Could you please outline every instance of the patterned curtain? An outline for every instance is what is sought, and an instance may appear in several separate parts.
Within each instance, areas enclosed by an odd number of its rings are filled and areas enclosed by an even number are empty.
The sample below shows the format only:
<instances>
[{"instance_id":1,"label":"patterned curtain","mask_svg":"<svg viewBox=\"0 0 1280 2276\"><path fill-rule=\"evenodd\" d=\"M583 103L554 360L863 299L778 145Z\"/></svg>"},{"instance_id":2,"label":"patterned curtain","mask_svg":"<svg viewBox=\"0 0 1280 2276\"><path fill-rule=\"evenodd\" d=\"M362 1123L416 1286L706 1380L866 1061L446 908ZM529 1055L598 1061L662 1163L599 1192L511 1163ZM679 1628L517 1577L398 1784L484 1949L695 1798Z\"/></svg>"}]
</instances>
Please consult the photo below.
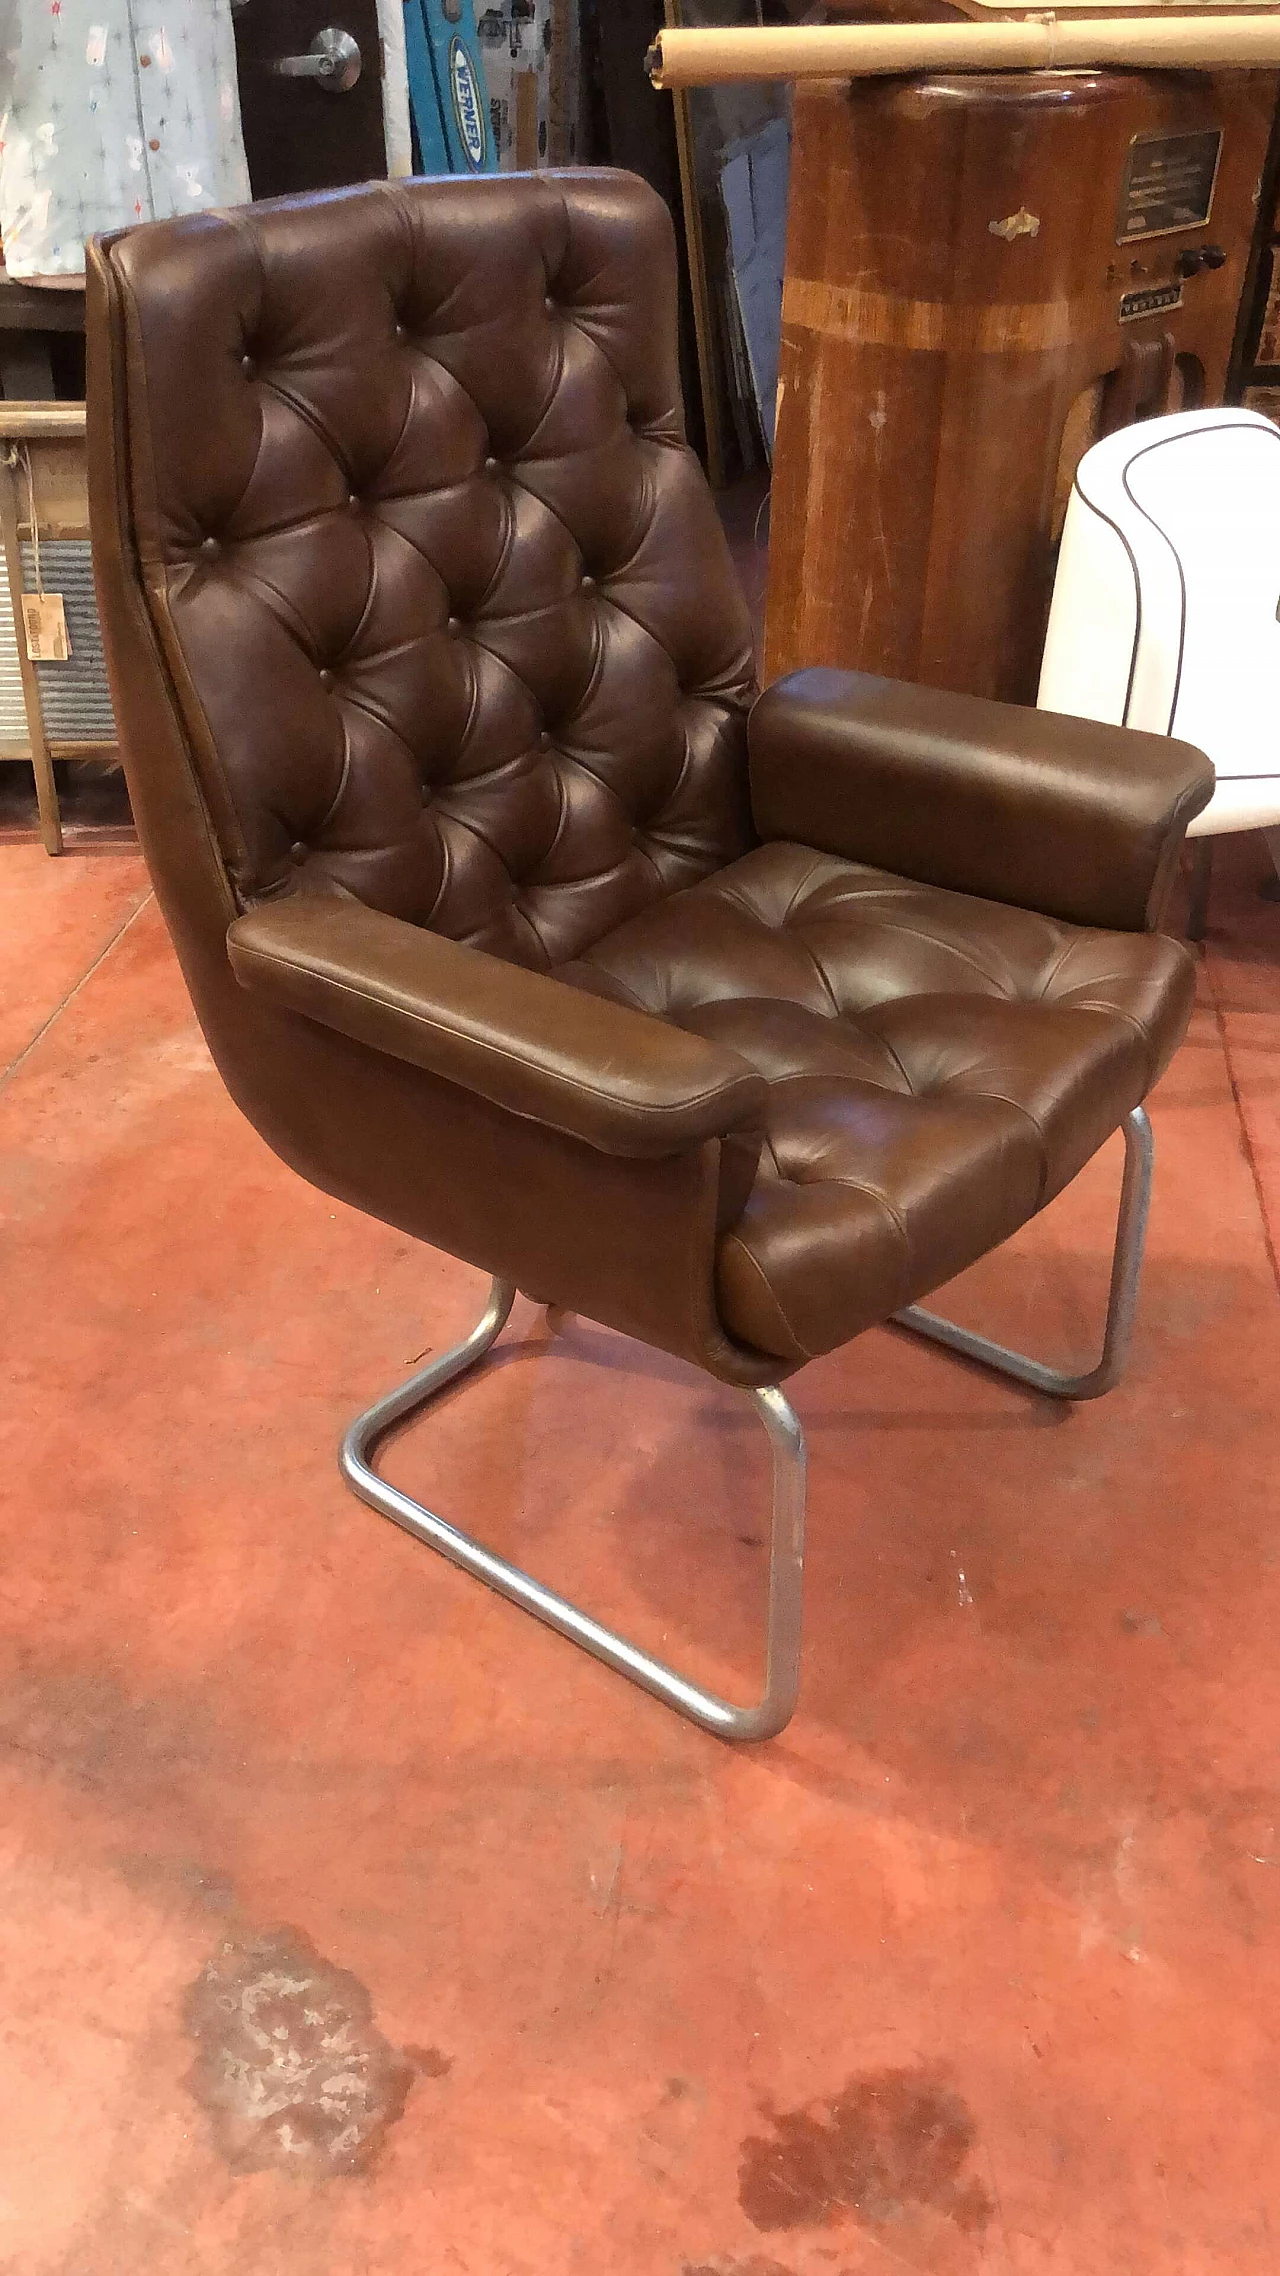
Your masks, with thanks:
<instances>
[{"instance_id":1,"label":"patterned curtain","mask_svg":"<svg viewBox=\"0 0 1280 2276\"><path fill-rule=\"evenodd\" d=\"M241 131L229 0L0 0L0 231L8 273L15 278L75 281L83 274L85 239L99 231L206 207L245 202L250 194Z\"/></svg>"}]
</instances>

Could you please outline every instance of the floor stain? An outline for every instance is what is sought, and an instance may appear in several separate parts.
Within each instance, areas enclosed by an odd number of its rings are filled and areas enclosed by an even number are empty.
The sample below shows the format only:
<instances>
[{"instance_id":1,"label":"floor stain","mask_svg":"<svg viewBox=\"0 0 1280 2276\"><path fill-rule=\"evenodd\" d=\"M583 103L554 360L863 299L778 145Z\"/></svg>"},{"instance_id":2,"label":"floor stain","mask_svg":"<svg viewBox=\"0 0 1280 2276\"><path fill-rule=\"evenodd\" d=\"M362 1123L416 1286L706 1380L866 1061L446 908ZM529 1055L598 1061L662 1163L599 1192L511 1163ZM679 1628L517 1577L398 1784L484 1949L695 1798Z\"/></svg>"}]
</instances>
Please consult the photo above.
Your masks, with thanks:
<instances>
[{"instance_id":1,"label":"floor stain","mask_svg":"<svg viewBox=\"0 0 1280 2276\"><path fill-rule=\"evenodd\" d=\"M133 1694L112 1668L55 1663L42 1654L14 1652L6 1646L0 1659L0 1752L9 1753L29 1775L53 1773L78 1786L109 1793L115 1809L190 1777L208 1763L216 1745L206 1702L197 1698L166 1702Z\"/></svg>"},{"instance_id":2,"label":"floor stain","mask_svg":"<svg viewBox=\"0 0 1280 2276\"><path fill-rule=\"evenodd\" d=\"M374 2023L371 1996L357 1977L326 1960L303 1932L285 1926L247 1939L222 1943L185 1996L183 2020L198 2049L187 2083L211 2120L216 2146L236 2173L275 2167L318 2177L362 2171L372 2162L390 2126L401 2116L415 2071L414 2061L391 2045Z\"/></svg>"},{"instance_id":3,"label":"floor stain","mask_svg":"<svg viewBox=\"0 0 1280 2276\"><path fill-rule=\"evenodd\" d=\"M767 2113L773 2131L744 2139L739 2172L739 2201L754 2226L764 2232L830 2225L850 2215L868 2224L887 2224L911 2210L931 2207L967 2231L984 2229L994 2207L979 2183L961 2176L975 2139L975 2125L966 2107L942 2073L925 2069L889 2069L853 2077L835 2099L815 2109Z\"/></svg>"},{"instance_id":4,"label":"floor stain","mask_svg":"<svg viewBox=\"0 0 1280 2276\"><path fill-rule=\"evenodd\" d=\"M111 1862L128 1887L154 1903L177 1903L188 1909L193 1903L204 1910L225 1915L236 1910L235 1882L226 1873L185 1858L168 1856L155 1851L130 1849L116 1852Z\"/></svg>"},{"instance_id":5,"label":"floor stain","mask_svg":"<svg viewBox=\"0 0 1280 2276\"><path fill-rule=\"evenodd\" d=\"M453 2058L434 2046L423 2047L407 2043L402 2050L404 2057L422 2076L437 2079L445 2077L453 2068Z\"/></svg>"},{"instance_id":6,"label":"floor stain","mask_svg":"<svg viewBox=\"0 0 1280 2276\"><path fill-rule=\"evenodd\" d=\"M706 2263L693 2264L687 2262L682 2265L681 2276L794 2276L794 2272L772 2258L754 2255L746 2259L736 2258L722 2258Z\"/></svg>"}]
</instances>

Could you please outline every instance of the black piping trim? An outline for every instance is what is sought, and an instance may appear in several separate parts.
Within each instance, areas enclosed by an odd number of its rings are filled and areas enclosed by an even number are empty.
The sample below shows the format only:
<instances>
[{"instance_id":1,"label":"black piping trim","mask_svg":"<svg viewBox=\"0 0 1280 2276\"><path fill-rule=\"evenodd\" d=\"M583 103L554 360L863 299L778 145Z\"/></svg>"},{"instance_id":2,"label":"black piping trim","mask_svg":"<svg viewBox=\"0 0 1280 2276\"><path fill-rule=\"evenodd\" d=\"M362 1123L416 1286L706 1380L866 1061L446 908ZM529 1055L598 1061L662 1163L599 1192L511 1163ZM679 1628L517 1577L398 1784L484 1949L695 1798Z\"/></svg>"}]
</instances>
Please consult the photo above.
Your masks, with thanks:
<instances>
[{"instance_id":1,"label":"black piping trim","mask_svg":"<svg viewBox=\"0 0 1280 2276\"><path fill-rule=\"evenodd\" d=\"M1183 561L1171 538L1134 496L1129 481L1130 470L1140 459L1172 444L1177 438L1166 436L1148 444L1124 462L1122 485L1132 504L1169 548L1178 571L1182 608L1175 684L1165 733L1172 736L1179 698L1185 651L1186 616L1186 585ZM1141 588L1138 584L1138 622L1135 633L1125 711L1124 724L1128 725L1129 699L1132 689L1141 621ZM1084 502L1116 531L1125 543L1137 582L1136 562L1122 532L1089 498ZM1205 434L1237 428L1240 421L1225 421L1197 429L1196 433ZM1263 422L1261 428L1253 431L1266 431L1280 443L1280 431L1269 422ZM1074 487L1079 487L1078 474Z\"/></svg>"}]
</instances>

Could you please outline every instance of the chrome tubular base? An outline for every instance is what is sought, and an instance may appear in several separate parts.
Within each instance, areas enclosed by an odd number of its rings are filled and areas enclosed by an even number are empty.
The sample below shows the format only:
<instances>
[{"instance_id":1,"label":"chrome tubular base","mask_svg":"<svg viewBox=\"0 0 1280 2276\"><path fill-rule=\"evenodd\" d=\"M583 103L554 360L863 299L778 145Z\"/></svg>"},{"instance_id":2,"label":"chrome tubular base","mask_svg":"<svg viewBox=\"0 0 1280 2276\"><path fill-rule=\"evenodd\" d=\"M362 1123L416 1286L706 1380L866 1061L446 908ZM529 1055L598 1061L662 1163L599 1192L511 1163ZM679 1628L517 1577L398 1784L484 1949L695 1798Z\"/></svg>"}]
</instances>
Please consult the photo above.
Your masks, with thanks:
<instances>
[{"instance_id":1,"label":"chrome tubular base","mask_svg":"<svg viewBox=\"0 0 1280 2276\"><path fill-rule=\"evenodd\" d=\"M468 1336L357 1418L343 1440L339 1461L345 1479L361 1499L465 1570L709 1732L733 1741L761 1740L777 1734L791 1718L798 1693L803 1569L806 1453L803 1432L791 1405L776 1387L748 1393L770 1438L773 1464L773 1516L769 1571L765 1689L757 1706L739 1707L712 1694L631 1644L377 1475L370 1462L377 1441L396 1423L429 1403L446 1385L484 1358L508 1319L517 1290L495 1278L484 1313Z\"/></svg>"},{"instance_id":2,"label":"chrome tubular base","mask_svg":"<svg viewBox=\"0 0 1280 2276\"><path fill-rule=\"evenodd\" d=\"M1123 1371L1130 1345L1141 1271L1150 1197L1153 1150L1151 1125L1141 1105L1129 1112L1123 1125L1126 1150L1103 1348L1095 1367L1078 1375L1061 1372L913 1305L895 1315L895 1322L971 1360L976 1361L1038 1391L1061 1399L1077 1401L1098 1397L1112 1388Z\"/></svg>"},{"instance_id":3,"label":"chrome tubular base","mask_svg":"<svg viewBox=\"0 0 1280 2276\"><path fill-rule=\"evenodd\" d=\"M776 1386L748 1392L772 1443L773 1503L768 1592L765 1690L758 1704L741 1708L707 1691L621 1637L381 1478L371 1465L377 1442L396 1424L429 1404L449 1383L484 1359L508 1320L517 1291L512 1284L494 1279L484 1312L468 1336L356 1418L343 1441L339 1462L346 1481L363 1501L507 1598L712 1734L731 1741L763 1740L783 1730L793 1712L798 1694L803 1576L806 1454L802 1428L790 1403ZM1128 1354L1140 1276L1150 1193L1153 1141L1146 1112L1138 1106L1124 1120L1126 1154L1103 1349L1097 1365L1082 1374L1060 1372L912 1305L895 1316L895 1323L1043 1393L1072 1401L1100 1396L1118 1380Z\"/></svg>"}]
</instances>

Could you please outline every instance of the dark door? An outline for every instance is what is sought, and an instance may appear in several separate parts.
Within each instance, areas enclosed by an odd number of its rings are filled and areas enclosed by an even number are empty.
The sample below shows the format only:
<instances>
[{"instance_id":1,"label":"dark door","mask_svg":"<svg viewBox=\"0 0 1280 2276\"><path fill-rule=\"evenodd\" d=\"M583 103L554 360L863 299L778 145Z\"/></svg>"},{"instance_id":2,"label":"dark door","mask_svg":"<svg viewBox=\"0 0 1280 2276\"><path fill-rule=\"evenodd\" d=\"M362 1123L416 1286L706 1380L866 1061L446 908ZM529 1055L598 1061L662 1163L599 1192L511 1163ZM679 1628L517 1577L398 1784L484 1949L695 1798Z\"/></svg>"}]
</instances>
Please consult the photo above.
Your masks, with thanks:
<instances>
[{"instance_id":1,"label":"dark door","mask_svg":"<svg viewBox=\"0 0 1280 2276\"><path fill-rule=\"evenodd\" d=\"M381 59L376 0L235 0L234 20L243 129L251 185L255 198L336 186L386 176L381 90Z\"/></svg>"}]
</instances>

